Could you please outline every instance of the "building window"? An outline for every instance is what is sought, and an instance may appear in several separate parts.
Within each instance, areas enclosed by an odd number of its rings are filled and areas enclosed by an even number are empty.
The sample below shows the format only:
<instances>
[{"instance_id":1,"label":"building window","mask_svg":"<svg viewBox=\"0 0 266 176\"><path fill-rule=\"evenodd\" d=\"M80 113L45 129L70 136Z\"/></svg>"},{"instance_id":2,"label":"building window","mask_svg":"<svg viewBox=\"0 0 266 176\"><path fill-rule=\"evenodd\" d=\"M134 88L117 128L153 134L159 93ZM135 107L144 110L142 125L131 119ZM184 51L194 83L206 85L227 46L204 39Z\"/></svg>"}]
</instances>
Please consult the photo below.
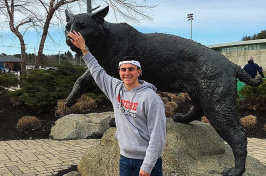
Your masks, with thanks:
<instances>
[{"instance_id":1,"label":"building window","mask_svg":"<svg viewBox=\"0 0 266 176\"><path fill-rule=\"evenodd\" d=\"M216 51L223 52L230 52L239 51L254 50L266 49L266 44L251 44L249 45L233 46L219 48L215 49Z\"/></svg>"}]
</instances>

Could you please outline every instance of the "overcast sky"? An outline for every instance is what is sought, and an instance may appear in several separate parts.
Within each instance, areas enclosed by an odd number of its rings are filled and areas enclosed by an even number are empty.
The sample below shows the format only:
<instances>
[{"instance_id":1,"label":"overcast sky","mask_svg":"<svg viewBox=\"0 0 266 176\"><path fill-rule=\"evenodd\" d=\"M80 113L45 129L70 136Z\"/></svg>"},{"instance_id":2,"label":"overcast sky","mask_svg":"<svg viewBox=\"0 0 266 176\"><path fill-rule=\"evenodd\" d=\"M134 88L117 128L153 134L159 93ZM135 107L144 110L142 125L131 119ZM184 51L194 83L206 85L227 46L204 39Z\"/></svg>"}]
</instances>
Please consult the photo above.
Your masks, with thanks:
<instances>
[{"instance_id":1,"label":"overcast sky","mask_svg":"<svg viewBox=\"0 0 266 176\"><path fill-rule=\"evenodd\" d=\"M151 33L155 32L169 34L177 35L190 40L191 34L191 22L187 20L187 14L193 13L194 19L192 22L192 39L195 41L207 46L217 44L241 41L242 37L247 35L251 36L264 30L266 30L266 22L265 18L266 14L266 0L261 0L198 0L148 0L147 3L153 5L158 4L158 6L147 12L153 19L153 22L143 21L138 25L128 21L126 22L138 29L140 32L147 33ZM58 54L69 50L65 43L65 39L63 34L64 28L57 30L50 29L51 35L56 38L58 45L53 44L50 39L47 39L44 50L44 54ZM7 34L0 31L0 53L13 54L20 53L20 42L11 34ZM40 39L37 34L28 32L25 37L27 45L27 53L34 53L34 47L37 54ZM105 19L108 22L116 23L114 15L110 12ZM125 22L122 18L119 22ZM3 41L3 35L5 36Z\"/></svg>"}]
</instances>

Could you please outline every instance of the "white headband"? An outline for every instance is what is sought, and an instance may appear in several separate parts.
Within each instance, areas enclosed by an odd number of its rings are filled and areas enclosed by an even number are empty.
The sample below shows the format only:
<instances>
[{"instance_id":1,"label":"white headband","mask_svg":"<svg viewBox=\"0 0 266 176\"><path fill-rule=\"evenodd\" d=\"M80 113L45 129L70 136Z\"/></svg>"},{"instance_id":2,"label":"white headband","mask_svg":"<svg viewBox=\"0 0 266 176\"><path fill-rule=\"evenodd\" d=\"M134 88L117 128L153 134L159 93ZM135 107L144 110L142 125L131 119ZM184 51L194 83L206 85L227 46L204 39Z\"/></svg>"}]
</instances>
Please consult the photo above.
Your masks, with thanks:
<instances>
[{"instance_id":1,"label":"white headband","mask_svg":"<svg viewBox=\"0 0 266 176\"><path fill-rule=\"evenodd\" d=\"M135 65L136 65L136 66L141 68L140 62L133 60L129 61L120 61L119 64L119 68L122 64L126 64L129 63Z\"/></svg>"}]
</instances>

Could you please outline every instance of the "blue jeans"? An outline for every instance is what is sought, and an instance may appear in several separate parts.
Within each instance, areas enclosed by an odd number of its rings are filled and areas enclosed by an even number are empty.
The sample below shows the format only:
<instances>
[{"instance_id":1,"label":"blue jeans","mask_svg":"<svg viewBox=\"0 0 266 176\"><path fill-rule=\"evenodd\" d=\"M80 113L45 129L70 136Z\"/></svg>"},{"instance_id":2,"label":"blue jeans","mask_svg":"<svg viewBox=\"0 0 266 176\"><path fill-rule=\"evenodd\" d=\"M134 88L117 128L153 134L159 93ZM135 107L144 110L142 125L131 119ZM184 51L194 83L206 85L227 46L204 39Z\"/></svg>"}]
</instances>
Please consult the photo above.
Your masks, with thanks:
<instances>
[{"instance_id":1,"label":"blue jeans","mask_svg":"<svg viewBox=\"0 0 266 176\"><path fill-rule=\"evenodd\" d=\"M127 158L121 155L120 156L119 166L120 172L120 176L139 176L140 168L143 162L143 160L139 159L135 159ZM151 176L163 176L162 169L162 160L160 156L157 161L152 171Z\"/></svg>"}]
</instances>

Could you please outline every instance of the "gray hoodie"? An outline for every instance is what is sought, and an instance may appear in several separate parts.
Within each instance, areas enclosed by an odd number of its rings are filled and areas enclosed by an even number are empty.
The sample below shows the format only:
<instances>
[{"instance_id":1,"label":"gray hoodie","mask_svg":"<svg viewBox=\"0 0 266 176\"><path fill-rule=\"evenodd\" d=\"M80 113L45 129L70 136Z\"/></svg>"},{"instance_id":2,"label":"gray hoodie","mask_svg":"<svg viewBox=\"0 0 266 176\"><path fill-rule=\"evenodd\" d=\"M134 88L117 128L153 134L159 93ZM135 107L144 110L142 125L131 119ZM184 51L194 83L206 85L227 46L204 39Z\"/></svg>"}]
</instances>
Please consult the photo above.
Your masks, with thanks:
<instances>
[{"instance_id":1,"label":"gray hoodie","mask_svg":"<svg viewBox=\"0 0 266 176\"><path fill-rule=\"evenodd\" d=\"M120 154L126 157L136 159L144 159L141 169L150 174L157 160L161 155L163 147L165 143L166 129L166 121L164 104L161 99L156 93L156 88L150 83L140 80L141 85L129 91L124 86L123 81L112 77L106 73L104 69L100 66L94 56L90 53L89 53L83 57L83 58L97 84L112 103L114 111L115 119L117 130L115 136L117 138L120 149Z\"/></svg>"}]
</instances>

